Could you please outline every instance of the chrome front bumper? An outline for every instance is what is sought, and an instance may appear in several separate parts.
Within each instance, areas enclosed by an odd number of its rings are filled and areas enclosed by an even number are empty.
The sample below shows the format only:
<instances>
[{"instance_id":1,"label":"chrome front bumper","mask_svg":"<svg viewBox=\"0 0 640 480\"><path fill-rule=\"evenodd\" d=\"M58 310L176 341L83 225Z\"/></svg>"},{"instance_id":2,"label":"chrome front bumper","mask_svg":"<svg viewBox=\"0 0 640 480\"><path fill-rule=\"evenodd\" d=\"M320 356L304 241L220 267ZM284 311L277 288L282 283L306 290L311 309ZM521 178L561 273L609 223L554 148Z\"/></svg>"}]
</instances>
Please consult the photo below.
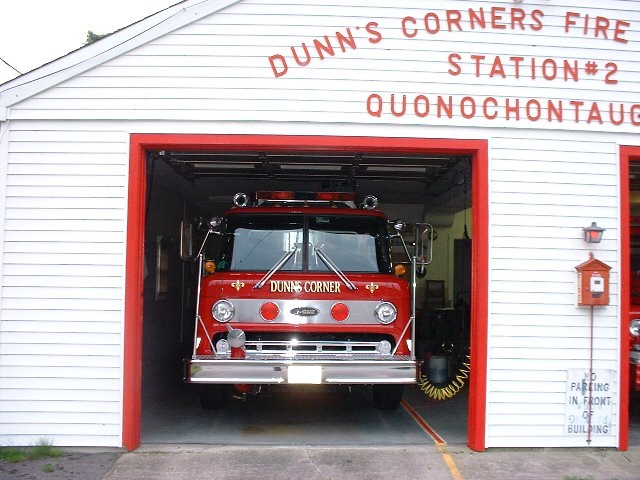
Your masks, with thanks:
<instances>
[{"instance_id":1,"label":"chrome front bumper","mask_svg":"<svg viewBox=\"0 0 640 480\"><path fill-rule=\"evenodd\" d=\"M289 359L279 356L266 358L262 356L253 358L249 355L244 359L231 359L227 356L198 356L185 362L185 381L190 383L247 384L373 384L381 383L392 384L416 383L419 373L419 363L407 356L388 356L354 355L348 358L342 356L331 358L324 356Z\"/></svg>"}]
</instances>

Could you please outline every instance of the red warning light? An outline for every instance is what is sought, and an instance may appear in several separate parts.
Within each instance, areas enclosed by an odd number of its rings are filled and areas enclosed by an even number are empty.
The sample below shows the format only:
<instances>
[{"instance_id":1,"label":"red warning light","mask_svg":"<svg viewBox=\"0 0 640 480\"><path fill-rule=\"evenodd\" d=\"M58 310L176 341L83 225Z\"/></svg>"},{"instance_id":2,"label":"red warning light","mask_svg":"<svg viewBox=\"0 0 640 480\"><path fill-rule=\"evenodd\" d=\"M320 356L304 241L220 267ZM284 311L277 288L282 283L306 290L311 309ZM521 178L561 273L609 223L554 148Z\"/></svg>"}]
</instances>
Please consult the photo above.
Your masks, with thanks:
<instances>
[{"instance_id":1,"label":"red warning light","mask_svg":"<svg viewBox=\"0 0 640 480\"><path fill-rule=\"evenodd\" d=\"M341 322L346 320L349 316L349 310L348 306L343 303L337 303L332 306L331 311L331 315L334 320Z\"/></svg>"}]
</instances>

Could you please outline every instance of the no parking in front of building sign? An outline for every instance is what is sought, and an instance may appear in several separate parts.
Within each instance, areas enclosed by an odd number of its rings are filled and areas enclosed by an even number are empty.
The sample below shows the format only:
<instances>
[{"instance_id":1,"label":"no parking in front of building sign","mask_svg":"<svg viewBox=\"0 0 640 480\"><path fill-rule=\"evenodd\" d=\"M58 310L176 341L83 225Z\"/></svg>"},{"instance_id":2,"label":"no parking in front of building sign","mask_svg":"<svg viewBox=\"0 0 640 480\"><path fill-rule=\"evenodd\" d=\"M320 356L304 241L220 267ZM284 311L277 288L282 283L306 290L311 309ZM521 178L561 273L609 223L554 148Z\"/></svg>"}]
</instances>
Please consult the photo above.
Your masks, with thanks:
<instances>
[{"instance_id":1,"label":"no parking in front of building sign","mask_svg":"<svg viewBox=\"0 0 640 480\"><path fill-rule=\"evenodd\" d=\"M614 394L614 370L593 370L590 375L589 370L581 369L569 369L567 376L567 389L565 415L565 434L570 435L600 436L611 434L611 423L615 401Z\"/></svg>"}]
</instances>

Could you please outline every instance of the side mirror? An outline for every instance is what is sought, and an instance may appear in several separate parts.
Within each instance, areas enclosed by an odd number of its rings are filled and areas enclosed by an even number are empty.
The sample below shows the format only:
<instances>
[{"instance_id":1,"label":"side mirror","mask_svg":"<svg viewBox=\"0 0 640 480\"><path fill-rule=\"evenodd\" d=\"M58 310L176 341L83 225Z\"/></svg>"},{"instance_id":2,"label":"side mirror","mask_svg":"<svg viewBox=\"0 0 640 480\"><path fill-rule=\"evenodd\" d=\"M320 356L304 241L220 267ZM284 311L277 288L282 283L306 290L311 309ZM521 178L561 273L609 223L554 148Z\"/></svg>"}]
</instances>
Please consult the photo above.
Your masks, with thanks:
<instances>
[{"instance_id":1,"label":"side mirror","mask_svg":"<svg viewBox=\"0 0 640 480\"><path fill-rule=\"evenodd\" d=\"M215 217L211 217L208 224L210 231L215 232L217 232L220 228L222 224L222 220L220 217L214 216Z\"/></svg>"},{"instance_id":2,"label":"side mirror","mask_svg":"<svg viewBox=\"0 0 640 480\"><path fill-rule=\"evenodd\" d=\"M212 234L221 235L222 218L215 216L206 221L201 218L196 220L195 228L200 232L205 234L204 238L197 253L193 254L193 231L194 227L193 223L183 220L181 224L181 258L186 261L194 259L202 254L206 243L211 233Z\"/></svg>"},{"instance_id":3,"label":"side mirror","mask_svg":"<svg viewBox=\"0 0 640 480\"><path fill-rule=\"evenodd\" d=\"M193 223L188 220L182 220L180 224L180 256L181 260L186 261L191 261L194 259L193 248Z\"/></svg>"},{"instance_id":4,"label":"side mirror","mask_svg":"<svg viewBox=\"0 0 640 480\"><path fill-rule=\"evenodd\" d=\"M405 221L401 219L397 219L392 222L393 228L397 234L400 234L406 230L407 226L406 222Z\"/></svg>"},{"instance_id":5,"label":"side mirror","mask_svg":"<svg viewBox=\"0 0 640 480\"><path fill-rule=\"evenodd\" d=\"M426 273L426 266L430 264L432 260L433 246L433 242L437 235L432 225L423 223L416 223L415 228L416 228L415 241L415 254L417 261L418 275L421 279Z\"/></svg>"}]
</instances>

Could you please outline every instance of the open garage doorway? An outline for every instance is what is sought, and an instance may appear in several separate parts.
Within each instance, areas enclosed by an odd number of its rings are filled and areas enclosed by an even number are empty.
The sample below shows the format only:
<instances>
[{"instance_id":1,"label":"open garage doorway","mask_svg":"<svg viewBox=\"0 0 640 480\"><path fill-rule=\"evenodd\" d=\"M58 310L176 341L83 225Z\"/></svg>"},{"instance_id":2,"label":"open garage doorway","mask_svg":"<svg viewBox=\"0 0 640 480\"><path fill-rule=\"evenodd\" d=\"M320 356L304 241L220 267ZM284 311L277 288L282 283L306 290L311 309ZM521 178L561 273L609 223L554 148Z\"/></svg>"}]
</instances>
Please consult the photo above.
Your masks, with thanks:
<instances>
[{"instance_id":1,"label":"open garage doorway","mask_svg":"<svg viewBox=\"0 0 640 480\"><path fill-rule=\"evenodd\" d=\"M477 451L484 448L485 370L486 363L487 233L487 174L486 141L476 141L349 137L131 135L131 149L126 328L125 337L125 392L124 445L135 449L140 443L140 427L145 405L173 395L181 399L176 406L180 410L198 407L176 391L187 392L189 386L180 384L180 358L188 350L192 336L194 291L189 281L194 275L193 268L178 259L178 225L183 218L220 214L228 208L234 193L261 190L328 190L353 188L362 196L370 194L378 197L381 209L391 218L401 217L408 221L423 220L434 224L442 248L433 250L442 264L429 269L420 293L420 316L416 322L422 341L416 350L419 355L436 355L443 343L460 342L464 352L473 344L471 363L471 386L468 390L468 444ZM397 430L407 430L398 423Z\"/></svg>"},{"instance_id":2,"label":"open garage doorway","mask_svg":"<svg viewBox=\"0 0 640 480\"><path fill-rule=\"evenodd\" d=\"M640 279L638 275L640 268L640 147L622 147L620 154L621 176L621 262L623 266L621 270L621 293L622 297L621 320L621 372L620 376L621 392L620 410L621 424L620 448L626 450L628 445L640 445L640 376L640 337L631 335L631 322L640 318Z\"/></svg>"}]
</instances>

